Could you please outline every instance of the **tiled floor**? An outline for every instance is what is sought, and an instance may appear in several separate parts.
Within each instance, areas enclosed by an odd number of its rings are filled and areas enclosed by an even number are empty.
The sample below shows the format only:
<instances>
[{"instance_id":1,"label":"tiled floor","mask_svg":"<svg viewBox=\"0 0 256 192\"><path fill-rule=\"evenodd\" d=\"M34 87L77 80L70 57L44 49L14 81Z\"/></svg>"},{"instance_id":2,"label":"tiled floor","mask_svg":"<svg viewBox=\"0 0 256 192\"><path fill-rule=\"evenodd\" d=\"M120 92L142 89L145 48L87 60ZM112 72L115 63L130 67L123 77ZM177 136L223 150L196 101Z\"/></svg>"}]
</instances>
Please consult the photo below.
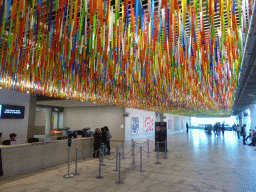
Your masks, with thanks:
<instances>
[{"instance_id":1,"label":"tiled floor","mask_svg":"<svg viewBox=\"0 0 256 192\"><path fill-rule=\"evenodd\" d=\"M143 173L140 172L139 145L136 148L136 165L132 165L132 158L130 154L126 156L126 159L122 159L121 164L121 180L124 184L115 184L118 180L118 173L114 171L116 167L115 152L116 146L120 144L112 142L112 155L106 157L113 160L104 159L104 163L108 166L102 166L102 173L103 179L94 178L99 174L99 163L98 159L88 159L79 161L78 166L78 175L68 179L63 178L63 175L67 173L67 166L66 164L43 170L18 176L12 178L0 179L0 191L6 191L10 192L17 191L36 191L40 192L45 191L123 191L154 191L158 192L165 191L205 191L209 192L222 191L224 192L229 191L240 192L249 191L256 192L256 147L241 144L243 139L238 140L236 133L228 130L224 135L215 136L214 134L210 135L203 130L189 130L189 133L184 132L168 135L168 159L163 159L165 153L160 153L160 160L161 164L155 164L157 153L153 151L154 147L154 143L150 143L150 155L143 153ZM125 153L129 152L131 147L131 143L126 142L125 147ZM72 163L71 169L74 173L74 164ZM145 141L136 141L140 143ZM144 150L148 150L145 146Z\"/></svg>"}]
</instances>

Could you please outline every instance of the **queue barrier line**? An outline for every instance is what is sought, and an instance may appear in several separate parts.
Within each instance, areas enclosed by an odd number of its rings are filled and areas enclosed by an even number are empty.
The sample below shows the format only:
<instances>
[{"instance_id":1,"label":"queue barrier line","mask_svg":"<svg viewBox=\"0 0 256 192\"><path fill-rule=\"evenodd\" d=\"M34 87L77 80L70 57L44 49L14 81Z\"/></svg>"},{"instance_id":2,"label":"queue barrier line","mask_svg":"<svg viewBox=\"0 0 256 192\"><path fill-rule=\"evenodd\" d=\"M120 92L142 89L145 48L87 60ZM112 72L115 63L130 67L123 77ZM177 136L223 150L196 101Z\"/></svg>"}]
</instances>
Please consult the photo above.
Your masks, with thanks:
<instances>
[{"instance_id":1,"label":"queue barrier line","mask_svg":"<svg viewBox=\"0 0 256 192\"><path fill-rule=\"evenodd\" d=\"M166 143L167 145L167 141L158 142L148 141L144 143L138 143L133 140L132 141L132 149L127 153L126 154L121 152L119 148L119 146L117 146L117 150L114 152L112 153L116 154L116 157L112 158L108 158L104 157L108 160L111 161L116 159L116 170L114 171L117 171L119 166L119 181L115 183L120 184L124 182L121 182L121 157L123 157L123 159L132 159L133 157L133 164L135 164L135 158L140 152L140 172L144 172L142 169L142 156L143 152L148 154L148 158L149 157L149 153L151 153L155 152L155 150L151 151L149 151L149 143L153 143L157 144L157 160L156 164L161 164L159 161L159 144L162 143ZM99 162L99 175L95 178L99 178L100 179L104 177L101 174L101 166L104 166L103 162L105 149L105 145L103 144L99 149L88 155L90 156L99 151L100 155ZM76 149L76 160L75 175L77 175L77 156L78 152L82 152L80 153L85 154L77 148ZM133 152L132 156L129 158L124 158L124 155L127 155L131 153L132 152ZM122 151L124 151L124 142L122 142ZM144 150L144 147L148 146L148 151ZM166 146L165 147L165 158L167 153ZM136 147L140 149L137 151L136 152ZM139 147L136 145L145 145L143 146L139 146Z\"/></svg>"},{"instance_id":2,"label":"queue barrier line","mask_svg":"<svg viewBox=\"0 0 256 192\"><path fill-rule=\"evenodd\" d=\"M135 142L135 143L140 145L147 144L148 141L141 143L135 141L133 139L133 142Z\"/></svg>"},{"instance_id":3,"label":"queue barrier line","mask_svg":"<svg viewBox=\"0 0 256 192\"><path fill-rule=\"evenodd\" d=\"M140 148L140 146L138 146L135 142L135 146L138 148ZM147 143L142 145L145 145L143 147L147 146Z\"/></svg>"}]
</instances>

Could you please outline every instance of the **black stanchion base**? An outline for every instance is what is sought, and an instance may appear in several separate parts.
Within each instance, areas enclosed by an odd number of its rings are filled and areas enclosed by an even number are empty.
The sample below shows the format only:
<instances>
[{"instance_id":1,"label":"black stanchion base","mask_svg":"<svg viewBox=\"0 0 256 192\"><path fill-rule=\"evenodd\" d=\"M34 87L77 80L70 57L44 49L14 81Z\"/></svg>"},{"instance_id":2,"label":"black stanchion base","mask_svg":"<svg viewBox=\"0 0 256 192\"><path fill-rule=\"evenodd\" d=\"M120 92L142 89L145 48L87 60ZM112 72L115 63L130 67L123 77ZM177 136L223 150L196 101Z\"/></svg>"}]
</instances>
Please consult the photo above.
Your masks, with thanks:
<instances>
[{"instance_id":1,"label":"black stanchion base","mask_svg":"<svg viewBox=\"0 0 256 192\"><path fill-rule=\"evenodd\" d=\"M101 166L106 166L106 164L101 164Z\"/></svg>"},{"instance_id":2,"label":"black stanchion base","mask_svg":"<svg viewBox=\"0 0 256 192\"><path fill-rule=\"evenodd\" d=\"M161 162L157 162L154 164L161 164Z\"/></svg>"},{"instance_id":3,"label":"black stanchion base","mask_svg":"<svg viewBox=\"0 0 256 192\"><path fill-rule=\"evenodd\" d=\"M101 179L105 177L102 176L97 176L94 178Z\"/></svg>"},{"instance_id":4,"label":"black stanchion base","mask_svg":"<svg viewBox=\"0 0 256 192\"><path fill-rule=\"evenodd\" d=\"M65 175L64 174L63 178L71 178L75 175L69 174Z\"/></svg>"},{"instance_id":5,"label":"black stanchion base","mask_svg":"<svg viewBox=\"0 0 256 192\"><path fill-rule=\"evenodd\" d=\"M75 174L75 173L72 175L77 176L75 175L80 175L80 173Z\"/></svg>"},{"instance_id":6,"label":"black stanchion base","mask_svg":"<svg viewBox=\"0 0 256 192\"><path fill-rule=\"evenodd\" d=\"M143 170L138 171L142 173L146 171Z\"/></svg>"},{"instance_id":7,"label":"black stanchion base","mask_svg":"<svg viewBox=\"0 0 256 192\"><path fill-rule=\"evenodd\" d=\"M163 157L164 159L168 159L168 157Z\"/></svg>"},{"instance_id":8,"label":"black stanchion base","mask_svg":"<svg viewBox=\"0 0 256 192\"><path fill-rule=\"evenodd\" d=\"M118 181L114 183L119 184L123 184L124 182L119 181L121 182Z\"/></svg>"}]
</instances>

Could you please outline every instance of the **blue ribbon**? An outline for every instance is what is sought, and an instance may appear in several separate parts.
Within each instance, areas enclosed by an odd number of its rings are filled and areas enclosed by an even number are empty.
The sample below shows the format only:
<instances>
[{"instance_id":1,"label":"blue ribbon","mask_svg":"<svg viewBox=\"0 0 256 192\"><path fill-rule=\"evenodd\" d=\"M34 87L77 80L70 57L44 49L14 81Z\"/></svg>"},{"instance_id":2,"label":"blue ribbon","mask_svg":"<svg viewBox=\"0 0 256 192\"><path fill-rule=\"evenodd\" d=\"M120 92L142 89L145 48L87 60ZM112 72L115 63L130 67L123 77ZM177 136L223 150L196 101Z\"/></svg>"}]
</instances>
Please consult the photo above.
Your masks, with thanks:
<instances>
[{"instance_id":1,"label":"blue ribbon","mask_svg":"<svg viewBox=\"0 0 256 192\"><path fill-rule=\"evenodd\" d=\"M49 21L48 26L48 30L49 32L51 28L51 24L52 10L53 4L53 0L51 0L50 10Z\"/></svg>"}]
</instances>

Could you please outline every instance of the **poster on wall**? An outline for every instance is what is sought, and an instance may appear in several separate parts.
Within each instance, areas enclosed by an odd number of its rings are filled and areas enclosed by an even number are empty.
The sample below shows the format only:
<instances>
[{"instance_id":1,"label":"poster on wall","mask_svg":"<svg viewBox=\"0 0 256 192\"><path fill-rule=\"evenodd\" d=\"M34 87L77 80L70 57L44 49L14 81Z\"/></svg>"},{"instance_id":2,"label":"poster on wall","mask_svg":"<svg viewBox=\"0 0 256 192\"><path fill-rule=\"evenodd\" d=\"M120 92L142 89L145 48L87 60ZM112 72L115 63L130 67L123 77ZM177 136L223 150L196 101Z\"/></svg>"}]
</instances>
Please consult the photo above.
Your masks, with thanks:
<instances>
[{"instance_id":1,"label":"poster on wall","mask_svg":"<svg viewBox=\"0 0 256 192\"><path fill-rule=\"evenodd\" d=\"M139 117L132 117L132 134L137 134L139 130Z\"/></svg>"},{"instance_id":2,"label":"poster on wall","mask_svg":"<svg viewBox=\"0 0 256 192\"><path fill-rule=\"evenodd\" d=\"M150 133L154 132L154 124L153 126L154 122L152 117L145 117L144 120L144 133Z\"/></svg>"},{"instance_id":3,"label":"poster on wall","mask_svg":"<svg viewBox=\"0 0 256 192\"><path fill-rule=\"evenodd\" d=\"M170 119L168 119L168 129L171 129L172 127L172 120Z\"/></svg>"}]
</instances>

